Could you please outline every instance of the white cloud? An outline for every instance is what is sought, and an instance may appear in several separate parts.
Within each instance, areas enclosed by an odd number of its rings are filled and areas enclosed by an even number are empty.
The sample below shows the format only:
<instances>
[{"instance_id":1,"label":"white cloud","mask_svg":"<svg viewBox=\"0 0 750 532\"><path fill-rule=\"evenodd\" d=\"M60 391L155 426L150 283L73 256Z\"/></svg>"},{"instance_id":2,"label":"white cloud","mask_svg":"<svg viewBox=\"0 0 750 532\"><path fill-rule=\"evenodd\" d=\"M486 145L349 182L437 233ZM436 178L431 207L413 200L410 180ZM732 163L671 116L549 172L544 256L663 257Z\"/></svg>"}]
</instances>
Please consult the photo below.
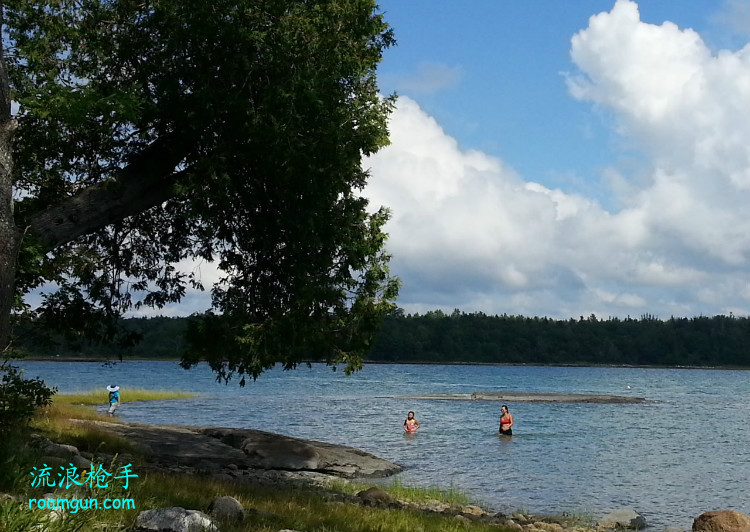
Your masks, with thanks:
<instances>
[{"instance_id":1,"label":"white cloud","mask_svg":"<svg viewBox=\"0 0 750 532\"><path fill-rule=\"evenodd\" d=\"M462 150L411 98L401 98L390 122L392 145L368 160L373 176L367 190L375 205L389 205L393 211L388 248L394 256L393 269L405 281L399 304L411 312L434 308L562 317L595 314L605 316L650 313L663 317L722 313L749 314L750 220L747 209L750 204L750 45L736 52L710 52L697 33L667 23L657 26L641 22L636 3L619 0L611 11L591 17L590 26L573 37L571 55L580 72L568 80L572 97L593 103L599 111L611 114L623 143L641 153L642 168L607 168L602 178L611 185L618 212L607 212L594 200L526 181L501 161L479 152Z\"/></svg>"}]
</instances>

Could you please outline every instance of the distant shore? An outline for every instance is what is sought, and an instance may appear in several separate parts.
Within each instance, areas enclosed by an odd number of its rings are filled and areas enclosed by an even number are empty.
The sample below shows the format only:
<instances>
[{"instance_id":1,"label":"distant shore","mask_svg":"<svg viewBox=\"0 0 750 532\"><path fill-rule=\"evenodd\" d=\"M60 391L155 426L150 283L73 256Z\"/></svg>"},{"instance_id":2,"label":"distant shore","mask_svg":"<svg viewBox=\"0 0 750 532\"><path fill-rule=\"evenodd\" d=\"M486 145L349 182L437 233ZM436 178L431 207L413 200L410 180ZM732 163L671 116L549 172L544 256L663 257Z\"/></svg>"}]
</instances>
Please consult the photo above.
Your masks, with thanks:
<instances>
[{"instance_id":1,"label":"distant shore","mask_svg":"<svg viewBox=\"0 0 750 532\"><path fill-rule=\"evenodd\" d=\"M525 367L563 367L580 368L665 369L748 371L750 366L723 366L657 365L609 364L567 363L546 364L538 363L507 363L465 362L461 361L451 362L416 361L395 361L365 360L364 365L416 365L465 366ZM11 359L17 361L83 362L121 362L118 357L79 357L47 355L42 357L37 355ZM122 362L133 361L154 361L165 362L169 361L180 362L180 357L133 357L125 356ZM311 364L324 364L323 362L311 360Z\"/></svg>"}]
</instances>

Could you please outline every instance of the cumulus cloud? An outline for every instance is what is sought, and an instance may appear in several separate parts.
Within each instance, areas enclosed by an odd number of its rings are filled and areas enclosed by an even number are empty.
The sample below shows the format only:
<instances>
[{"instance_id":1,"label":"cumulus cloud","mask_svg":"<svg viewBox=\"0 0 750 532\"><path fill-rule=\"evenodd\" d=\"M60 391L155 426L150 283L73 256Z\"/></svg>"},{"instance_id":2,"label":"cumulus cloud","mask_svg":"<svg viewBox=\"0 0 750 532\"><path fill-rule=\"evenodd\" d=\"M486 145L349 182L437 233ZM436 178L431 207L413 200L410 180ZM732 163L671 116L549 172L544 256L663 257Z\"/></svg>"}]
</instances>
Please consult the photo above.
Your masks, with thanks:
<instances>
[{"instance_id":1,"label":"cumulus cloud","mask_svg":"<svg viewBox=\"0 0 750 532\"><path fill-rule=\"evenodd\" d=\"M367 160L373 174L367 192L374 205L390 205L394 216L387 227L394 271L405 281L399 304L410 311L443 308L566 318L579 315L622 316L649 313L662 317L725 313L748 314L750 286L747 276L750 264L750 216L746 213L750 200L750 45L738 51L711 53L698 34L668 22L658 26L642 22L635 2L619 0L611 11L591 17L588 27L572 38L571 57L579 71L567 79L571 95L610 115L624 144L642 154L643 166L636 172L609 167L602 178L614 185L611 192L620 211L610 213L592 199L528 182L501 161L478 151L465 151L412 99L401 97L390 123L392 145Z\"/></svg>"}]
</instances>

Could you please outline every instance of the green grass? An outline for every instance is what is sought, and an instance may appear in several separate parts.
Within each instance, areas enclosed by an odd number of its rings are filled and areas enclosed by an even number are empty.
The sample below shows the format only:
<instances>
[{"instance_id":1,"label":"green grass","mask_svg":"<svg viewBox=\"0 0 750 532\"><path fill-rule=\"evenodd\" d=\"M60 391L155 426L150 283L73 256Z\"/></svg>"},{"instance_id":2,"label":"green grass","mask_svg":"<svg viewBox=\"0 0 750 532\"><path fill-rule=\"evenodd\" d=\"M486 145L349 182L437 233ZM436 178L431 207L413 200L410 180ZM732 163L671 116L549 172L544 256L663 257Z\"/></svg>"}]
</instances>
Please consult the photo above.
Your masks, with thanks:
<instances>
[{"instance_id":1,"label":"green grass","mask_svg":"<svg viewBox=\"0 0 750 532\"><path fill-rule=\"evenodd\" d=\"M133 523L138 512L153 508L177 506L205 511L214 497L227 495L235 497L246 508L252 509L248 517L241 523L218 522L218 528L223 532L274 532L284 528L312 532L491 532L503 532L503 528L494 525L462 522L450 517L410 510L377 508L338 503L330 494L314 489L287 489L218 480L192 475L173 475L151 473L131 480L129 492L123 493L92 494L101 500L104 496L133 498L136 510L83 510L68 516L67 523L70 528L52 528L51 532L110 530L124 531ZM7 508L1 514L20 521L28 517L29 509L10 517ZM59 497L72 497L74 493L62 491ZM79 497L88 496L80 492ZM44 513L38 513L38 520Z\"/></svg>"},{"instance_id":2,"label":"green grass","mask_svg":"<svg viewBox=\"0 0 750 532\"><path fill-rule=\"evenodd\" d=\"M198 394L182 391L160 390L152 390L140 388L121 388L120 393L122 402L152 401L157 400L180 399L190 398L199 396ZM109 395L105 388L85 391L79 391L74 393L56 394L53 399L55 404L82 405L99 405L108 403L108 399Z\"/></svg>"}]
</instances>

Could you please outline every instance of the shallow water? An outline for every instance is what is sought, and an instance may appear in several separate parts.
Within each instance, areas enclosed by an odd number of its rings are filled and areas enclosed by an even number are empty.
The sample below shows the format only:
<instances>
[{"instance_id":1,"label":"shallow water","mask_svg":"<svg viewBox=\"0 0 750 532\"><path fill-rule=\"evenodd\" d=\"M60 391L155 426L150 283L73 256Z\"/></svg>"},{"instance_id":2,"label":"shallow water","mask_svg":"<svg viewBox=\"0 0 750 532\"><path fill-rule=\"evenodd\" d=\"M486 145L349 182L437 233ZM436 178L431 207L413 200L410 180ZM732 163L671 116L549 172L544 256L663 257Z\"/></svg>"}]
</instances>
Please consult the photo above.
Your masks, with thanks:
<instances>
[{"instance_id":1,"label":"shallow water","mask_svg":"<svg viewBox=\"0 0 750 532\"><path fill-rule=\"evenodd\" d=\"M273 370L243 389L234 384L217 384L206 365L186 372L174 362L131 361L108 367L99 363L22 362L29 376L40 376L64 392L120 384L123 403L118 415L129 421L252 428L357 447L405 466L403 483L425 486L455 486L496 511L524 510L534 513L574 512L599 516L613 508L631 507L642 513L651 526L675 525L690 530L694 517L707 510L728 509L750 512L750 371L620 368L584 368L519 366L367 365L363 371L348 377L319 364L291 372ZM468 393L476 391L503 391L634 395L648 399L646 404L566 404L526 403L508 404L515 421L513 438L498 438L499 403L405 399L399 396L432 393ZM196 399L128 404L127 389L136 387L185 390L201 393ZM408 410L414 410L423 428L414 436L403 435L401 426Z\"/></svg>"}]
</instances>

